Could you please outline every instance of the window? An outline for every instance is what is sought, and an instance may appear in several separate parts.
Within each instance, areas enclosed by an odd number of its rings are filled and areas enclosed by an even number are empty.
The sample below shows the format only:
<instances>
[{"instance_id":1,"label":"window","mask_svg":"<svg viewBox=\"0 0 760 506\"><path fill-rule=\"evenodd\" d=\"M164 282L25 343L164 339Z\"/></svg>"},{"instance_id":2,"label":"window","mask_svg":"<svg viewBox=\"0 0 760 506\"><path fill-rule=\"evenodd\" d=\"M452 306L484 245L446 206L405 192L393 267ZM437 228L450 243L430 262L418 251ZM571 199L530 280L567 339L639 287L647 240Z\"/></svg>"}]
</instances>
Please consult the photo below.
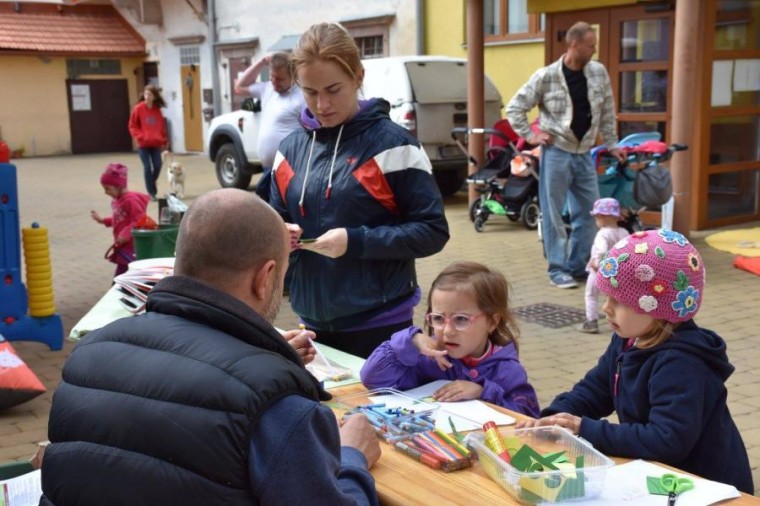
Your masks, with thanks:
<instances>
[{"instance_id":1,"label":"window","mask_svg":"<svg viewBox=\"0 0 760 506\"><path fill-rule=\"evenodd\" d=\"M200 46L186 46L184 47L180 47L180 61L181 65L196 65L200 64Z\"/></svg>"},{"instance_id":2,"label":"window","mask_svg":"<svg viewBox=\"0 0 760 506\"><path fill-rule=\"evenodd\" d=\"M378 58L384 56L383 49L383 35L373 35L375 36L360 37L356 37L355 41L359 49L360 53L362 59L373 58Z\"/></svg>"},{"instance_id":3,"label":"window","mask_svg":"<svg viewBox=\"0 0 760 506\"><path fill-rule=\"evenodd\" d=\"M71 78L76 78L82 75L121 75L121 61L116 59L66 59L67 71L67 75Z\"/></svg>"},{"instance_id":4,"label":"window","mask_svg":"<svg viewBox=\"0 0 760 506\"><path fill-rule=\"evenodd\" d=\"M543 36L544 15L529 14L527 10L527 0L484 0L484 35L486 41L531 39Z\"/></svg>"}]
</instances>

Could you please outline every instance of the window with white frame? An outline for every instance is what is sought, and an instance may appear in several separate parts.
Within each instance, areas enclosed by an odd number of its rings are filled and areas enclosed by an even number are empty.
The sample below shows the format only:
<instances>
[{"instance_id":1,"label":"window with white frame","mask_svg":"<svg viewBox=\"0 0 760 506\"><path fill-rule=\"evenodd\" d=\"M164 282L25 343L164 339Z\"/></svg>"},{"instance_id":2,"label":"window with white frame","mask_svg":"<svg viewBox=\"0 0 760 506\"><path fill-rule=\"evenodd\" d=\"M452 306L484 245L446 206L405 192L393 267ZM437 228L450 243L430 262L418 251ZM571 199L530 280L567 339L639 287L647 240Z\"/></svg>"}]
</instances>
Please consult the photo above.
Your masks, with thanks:
<instances>
[{"instance_id":1,"label":"window with white frame","mask_svg":"<svg viewBox=\"0 0 760 506\"><path fill-rule=\"evenodd\" d=\"M180 48L180 61L181 65L200 65L200 46L184 46Z\"/></svg>"}]
</instances>

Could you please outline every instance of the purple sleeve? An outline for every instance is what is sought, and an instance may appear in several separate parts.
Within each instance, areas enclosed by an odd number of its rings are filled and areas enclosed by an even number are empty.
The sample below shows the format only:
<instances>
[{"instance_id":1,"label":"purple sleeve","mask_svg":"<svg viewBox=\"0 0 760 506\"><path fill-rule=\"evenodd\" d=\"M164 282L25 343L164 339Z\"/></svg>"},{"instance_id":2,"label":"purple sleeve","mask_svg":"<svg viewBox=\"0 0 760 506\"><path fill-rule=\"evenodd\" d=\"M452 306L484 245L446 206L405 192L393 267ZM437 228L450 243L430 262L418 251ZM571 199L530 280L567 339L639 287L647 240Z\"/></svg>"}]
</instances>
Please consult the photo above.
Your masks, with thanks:
<instances>
[{"instance_id":1,"label":"purple sleeve","mask_svg":"<svg viewBox=\"0 0 760 506\"><path fill-rule=\"evenodd\" d=\"M393 334L390 340L381 344L366 361L360 372L362 382L368 389L381 388L396 388L402 390L413 388L428 382L446 377L443 371L437 368L436 361L422 355L412 342L412 338L418 333L423 333L418 327L413 326Z\"/></svg>"},{"instance_id":2,"label":"purple sleeve","mask_svg":"<svg viewBox=\"0 0 760 506\"><path fill-rule=\"evenodd\" d=\"M502 367L499 373L499 381L487 379L480 383L483 388L481 400L533 417L539 417L539 407L537 397L534 389L528 381L526 372L520 363L510 363L511 367Z\"/></svg>"}]
</instances>

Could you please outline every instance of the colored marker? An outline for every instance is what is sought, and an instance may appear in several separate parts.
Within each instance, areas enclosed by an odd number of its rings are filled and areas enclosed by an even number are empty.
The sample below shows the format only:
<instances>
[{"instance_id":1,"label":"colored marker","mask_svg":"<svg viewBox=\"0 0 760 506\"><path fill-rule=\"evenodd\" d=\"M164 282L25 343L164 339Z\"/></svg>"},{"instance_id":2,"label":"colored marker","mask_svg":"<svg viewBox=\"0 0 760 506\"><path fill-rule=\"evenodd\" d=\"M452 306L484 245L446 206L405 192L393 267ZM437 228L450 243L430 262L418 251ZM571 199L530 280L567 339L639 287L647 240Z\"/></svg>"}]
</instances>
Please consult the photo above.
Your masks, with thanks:
<instances>
[{"instance_id":1,"label":"colored marker","mask_svg":"<svg viewBox=\"0 0 760 506\"><path fill-rule=\"evenodd\" d=\"M443 431L439 429L435 429L435 434L437 435L451 446L465 458L469 458L472 453L468 449Z\"/></svg>"},{"instance_id":2,"label":"colored marker","mask_svg":"<svg viewBox=\"0 0 760 506\"><path fill-rule=\"evenodd\" d=\"M398 441L394 445L396 449L433 469L440 469L442 464L440 461L428 455L421 452L416 448L410 446L403 442Z\"/></svg>"}]
</instances>

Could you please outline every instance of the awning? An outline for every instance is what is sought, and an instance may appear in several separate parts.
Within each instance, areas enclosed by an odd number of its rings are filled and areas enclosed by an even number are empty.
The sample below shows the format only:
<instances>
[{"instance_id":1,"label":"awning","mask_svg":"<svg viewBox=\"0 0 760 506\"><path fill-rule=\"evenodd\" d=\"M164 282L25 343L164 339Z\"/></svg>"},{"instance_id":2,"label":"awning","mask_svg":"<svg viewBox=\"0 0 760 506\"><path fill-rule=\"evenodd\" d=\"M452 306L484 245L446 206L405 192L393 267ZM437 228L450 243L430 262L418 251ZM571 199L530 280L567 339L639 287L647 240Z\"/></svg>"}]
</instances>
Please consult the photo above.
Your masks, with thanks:
<instances>
[{"instance_id":1,"label":"awning","mask_svg":"<svg viewBox=\"0 0 760 506\"><path fill-rule=\"evenodd\" d=\"M281 37L277 42L268 48L268 52L291 52L295 47L300 39L300 35L287 35Z\"/></svg>"}]
</instances>

